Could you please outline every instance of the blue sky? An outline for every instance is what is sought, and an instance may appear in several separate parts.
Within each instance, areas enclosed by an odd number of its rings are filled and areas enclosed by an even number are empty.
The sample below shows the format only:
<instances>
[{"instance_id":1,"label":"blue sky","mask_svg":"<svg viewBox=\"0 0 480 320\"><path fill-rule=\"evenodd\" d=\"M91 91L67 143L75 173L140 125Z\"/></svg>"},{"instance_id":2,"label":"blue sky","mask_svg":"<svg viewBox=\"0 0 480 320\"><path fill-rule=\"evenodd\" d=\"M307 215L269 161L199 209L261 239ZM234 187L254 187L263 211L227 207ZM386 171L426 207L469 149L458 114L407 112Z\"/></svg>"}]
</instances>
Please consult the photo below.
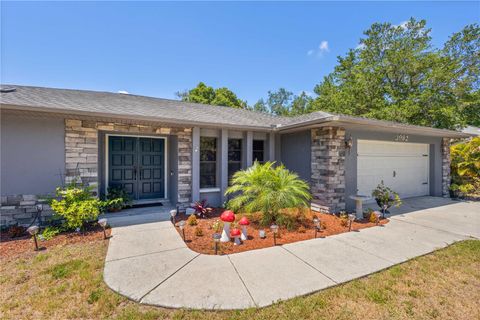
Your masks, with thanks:
<instances>
[{"instance_id":1,"label":"blue sky","mask_svg":"<svg viewBox=\"0 0 480 320\"><path fill-rule=\"evenodd\" d=\"M1 82L18 84L111 91L123 90L136 94L173 98L175 92L194 87L200 80L215 87L226 86L252 104L271 90L284 87L295 93L302 91L313 92L313 87L335 67L337 56L356 46L364 31L374 22L388 22L399 24L411 17L426 19L436 46L441 46L453 32L459 31L465 25L479 21L480 2L306 2L302 3L274 2L253 3L249 2L173 3L147 2L82 2L1 2Z\"/></svg>"}]
</instances>

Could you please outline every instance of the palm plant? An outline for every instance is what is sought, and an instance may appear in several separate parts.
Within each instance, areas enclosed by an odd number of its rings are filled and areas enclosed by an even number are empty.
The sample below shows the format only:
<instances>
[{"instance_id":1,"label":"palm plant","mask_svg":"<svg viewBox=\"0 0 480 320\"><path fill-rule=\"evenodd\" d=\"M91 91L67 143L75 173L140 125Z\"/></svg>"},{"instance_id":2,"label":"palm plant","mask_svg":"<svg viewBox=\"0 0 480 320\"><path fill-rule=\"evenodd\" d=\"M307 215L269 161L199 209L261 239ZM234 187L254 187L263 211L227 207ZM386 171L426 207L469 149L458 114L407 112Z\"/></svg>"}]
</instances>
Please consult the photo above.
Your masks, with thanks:
<instances>
[{"instance_id":1,"label":"palm plant","mask_svg":"<svg viewBox=\"0 0 480 320\"><path fill-rule=\"evenodd\" d=\"M309 201L311 197L308 184L299 178L298 175L286 169L283 165L275 166L275 162L267 162L263 164L256 162L252 167L236 172L231 181L232 185L227 189L225 194L235 196L227 203L228 207L234 210L243 210L248 213L259 212L262 214L260 221L261 225L267 225L273 222L280 224L283 219L283 209L308 206Z\"/></svg>"}]
</instances>

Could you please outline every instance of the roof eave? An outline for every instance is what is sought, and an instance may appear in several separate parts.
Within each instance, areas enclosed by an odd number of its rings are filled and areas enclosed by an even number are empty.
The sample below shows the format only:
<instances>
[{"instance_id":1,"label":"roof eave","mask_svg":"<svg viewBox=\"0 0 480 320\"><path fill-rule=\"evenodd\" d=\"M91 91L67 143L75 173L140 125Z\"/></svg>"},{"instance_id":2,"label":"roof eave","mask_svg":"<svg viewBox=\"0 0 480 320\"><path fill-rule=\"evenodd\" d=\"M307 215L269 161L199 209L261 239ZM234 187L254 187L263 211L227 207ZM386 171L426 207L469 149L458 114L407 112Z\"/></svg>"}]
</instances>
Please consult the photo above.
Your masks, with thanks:
<instances>
[{"instance_id":1,"label":"roof eave","mask_svg":"<svg viewBox=\"0 0 480 320\"><path fill-rule=\"evenodd\" d=\"M49 113L93 117L114 118L128 120L134 120L150 122L170 123L178 126L189 127L221 128L228 128L241 130L249 129L257 131L265 131L269 132L273 130L270 126L261 127L257 126L251 126L228 124L214 123L197 121L187 120L182 120L169 118L148 116L115 114L109 113L85 111L62 109L43 107L35 107L23 105L5 104L1 104L1 109L6 110L12 110Z\"/></svg>"}]
</instances>

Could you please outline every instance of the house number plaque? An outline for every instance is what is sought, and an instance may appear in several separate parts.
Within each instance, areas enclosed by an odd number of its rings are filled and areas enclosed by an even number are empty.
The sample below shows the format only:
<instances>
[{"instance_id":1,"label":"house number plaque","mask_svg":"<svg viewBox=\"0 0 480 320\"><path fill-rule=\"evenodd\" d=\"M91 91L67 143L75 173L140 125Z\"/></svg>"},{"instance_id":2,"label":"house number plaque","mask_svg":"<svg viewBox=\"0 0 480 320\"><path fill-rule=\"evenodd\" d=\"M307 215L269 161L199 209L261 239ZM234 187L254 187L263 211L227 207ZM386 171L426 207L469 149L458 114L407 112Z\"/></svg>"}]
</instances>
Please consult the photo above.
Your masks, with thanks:
<instances>
[{"instance_id":1,"label":"house number plaque","mask_svg":"<svg viewBox=\"0 0 480 320\"><path fill-rule=\"evenodd\" d=\"M395 141L403 142L407 142L408 140L408 135L404 134L397 134L395 138Z\"/></svg>"}]
</instances>

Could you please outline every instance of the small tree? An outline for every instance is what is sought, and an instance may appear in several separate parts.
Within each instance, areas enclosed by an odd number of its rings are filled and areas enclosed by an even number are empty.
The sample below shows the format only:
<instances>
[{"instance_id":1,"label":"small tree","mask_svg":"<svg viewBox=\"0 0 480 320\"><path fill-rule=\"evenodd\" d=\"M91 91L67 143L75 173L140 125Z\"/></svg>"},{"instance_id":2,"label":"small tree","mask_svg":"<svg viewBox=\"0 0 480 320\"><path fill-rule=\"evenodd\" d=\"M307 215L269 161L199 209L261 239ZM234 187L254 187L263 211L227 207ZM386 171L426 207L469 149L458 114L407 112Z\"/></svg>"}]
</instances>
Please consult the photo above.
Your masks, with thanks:
<instances>
[{"instance_id":1,"label":"small tree","mask_svg":"<svg viewBox=\"0 0 480 320\"><path fill-rule=\"evenodd\" d=\"M455 193L461 195L466 195L471 193L476 194L474 193L480 194L480 137L476 137L467 142L459 143L451 146L451 172L452 182L450 189Z\"/></svg>"},{"instance_id":2,"label":"small tree","mask_svg":"<svg viewBox=\"0 0 480 320\"><path fill-rule=\"evenodd\" d=\"M311 197L308 184L299 178L298 175L286 169L283 165L275 166L275 162L269 162L262 164L255 162L253 166L247 169L236 172L232 179L232 185L227 190L225 194L235 196L228 202L228 206L234 210L243 210L248 213L256 212L260 212L262 215L260 223L266 225L275 222L282 225L283 217L283 210L290 208L307 206Z\"/></svg>"}]
</instances>

